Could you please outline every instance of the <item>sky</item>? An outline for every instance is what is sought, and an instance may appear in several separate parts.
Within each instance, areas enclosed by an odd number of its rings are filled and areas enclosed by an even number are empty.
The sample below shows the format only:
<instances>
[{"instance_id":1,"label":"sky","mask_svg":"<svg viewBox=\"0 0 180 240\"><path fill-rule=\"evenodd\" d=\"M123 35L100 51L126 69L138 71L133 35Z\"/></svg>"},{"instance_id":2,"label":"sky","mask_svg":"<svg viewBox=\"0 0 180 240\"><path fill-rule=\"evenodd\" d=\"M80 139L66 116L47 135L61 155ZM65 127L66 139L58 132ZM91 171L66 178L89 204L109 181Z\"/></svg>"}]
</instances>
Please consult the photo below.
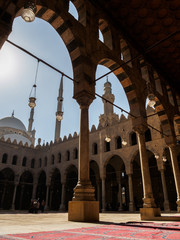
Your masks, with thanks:
<instances>
[{"instance_id":1,"label":"sky","mask_svg":"<svg viewBox=\"0 0 180 240\"><path fill-rule=\"evenodd\" d=\"M37 66L37 60L28 55L19 49L13 46L6 41L0 51L0 119L6 117L11 116L14 109L14 116L22 121L28 129L28 121L30 113L30 109L28 105L29 95L35 81L35 77ZM12 31L8 38L9 40L25 49L55 67L69 76L73 78L72 66L69 54L63 41L50 24L41 19L36 18L34 22L30 23L25 22L21 17L17 17L14 21ZM57 98L61 75L57 72L40 62L38 69L36 97L36 103L33 127L36 131L36 144L39 137L44 143L49 142L54 140L55 124L56 118L55 114L57 110ZM78 103L73 98L73 82L64 77L63 108L64 115L61 124L61 138L70 134L74 135L75 130L79 134L80 118L80 111ZM118 79L113 74L109 74L109 80L112 84L112 91L115 96L115 104L129 112L129 105L123 89ZM99 121L99 115L103 113L103 104L101 98L96 98L90 106L89 115L89 124L90 130L93 123L97 128ZM103 89L106 78L103 78L96 82L96 93L103 95ZM96 74L96 78L109 71L106 67L98 65ZM72 3L69 11L77 20L77 13ZM115 107L114 111L121 116L121 111ZM99 39L103 41L102 36Z\"/></svg>"}]
</instances>

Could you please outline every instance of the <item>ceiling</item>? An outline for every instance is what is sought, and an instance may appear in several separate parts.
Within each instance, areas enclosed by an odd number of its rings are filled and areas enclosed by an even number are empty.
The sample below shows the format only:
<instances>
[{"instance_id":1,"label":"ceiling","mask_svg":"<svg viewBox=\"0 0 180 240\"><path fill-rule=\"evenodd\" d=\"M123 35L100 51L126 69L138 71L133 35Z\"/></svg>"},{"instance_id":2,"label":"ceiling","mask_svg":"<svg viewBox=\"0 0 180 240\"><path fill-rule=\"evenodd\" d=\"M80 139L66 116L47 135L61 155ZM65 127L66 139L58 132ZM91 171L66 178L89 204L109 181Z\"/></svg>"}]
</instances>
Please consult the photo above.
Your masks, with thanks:
<instances>
[{"instance_id":1,"label":"ceiling","mask_svg":"<svg viewBox=\"0 0 180 240\"><path fill-rule=\"evenodd\" d=\"M98 4L108 15L113 23L120 29L123 34L138 51L143 54L145 58L168 83L180 96L180 0L110 0L91 0L94 4ZM155 45L149 52L146 50L150 48ZM164 39L167 40L160 41Z\"/></svg>"}]
</instances>

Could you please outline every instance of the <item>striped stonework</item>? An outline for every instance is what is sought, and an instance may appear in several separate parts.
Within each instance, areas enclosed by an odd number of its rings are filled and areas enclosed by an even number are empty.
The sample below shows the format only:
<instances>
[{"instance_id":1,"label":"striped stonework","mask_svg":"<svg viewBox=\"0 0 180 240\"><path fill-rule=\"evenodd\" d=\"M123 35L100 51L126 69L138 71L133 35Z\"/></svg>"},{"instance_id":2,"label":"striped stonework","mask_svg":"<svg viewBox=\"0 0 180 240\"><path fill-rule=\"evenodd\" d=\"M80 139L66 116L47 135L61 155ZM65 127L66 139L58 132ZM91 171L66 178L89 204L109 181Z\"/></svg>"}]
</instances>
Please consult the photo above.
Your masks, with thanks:
<instances>
[{"instance_id":1,"label":"striped stonework","mask_svg":"<svg viewBox=\"0 0 180 240\"><path fill-rule=\"evenodd\" d=\"M131 113L136 113L139 108L138 105L137 97L134 84L133 84L128 76L122 67L121 67L113 71L113 72L119 80L123 87L130 105ZM111 70L118 67L119 65L112 60L110 59L104 59L102 60L98 63L107 67Z\"/></svg>"},{"instance_id":2,"label":"striped stonework","mask_svg":"<svg viewBox=\"0 0 180 240\"><path fill-rule=\"evenodd\" d=\"M77 10L78 14L78 19L81 24L85 26L86 26L86 10L85 5L83 0L72 0L71 2L73 3Z\"/></svg>"},{"instance_id":3,"label":"striped stonework","mask_svg":"<svg viewBox=\"0 0 180 240\"><path fill-rule=\"evenodd\" d=\"M99 19L99 28L102 34L104 39L104 43L108 48L112 50L113 47L112 42L112 36L111 31L107 22L103 19Z\"/></svg>"},{"instance_id":4,"label":"striped stonework","mask_svg":"<svg viewBox=\"0 0 180 240\"><path fill-rule=\"evenodd\" d=\"M126 62L130 60L131 58L131 54L127 44L125 40L124 39L120 39L120 43L121 53L123 56L123 61ZM130 67L132 67L132 63L130 61L127 65Z\"/></svg>"},{"instance_id":5,"label":"striped stonework","mask_svg":"<svg viewBox=\"0 0 180 240\"><path fill-rule=\"evenodd\" d=\"M171 135L171 130L169 121L166 113L163 106L158 99L159 98L155 98L156 102L155 109L158 114L161 124L162 128L164 134L169 135L167 136Z\"/></svg>"}]
</instances>

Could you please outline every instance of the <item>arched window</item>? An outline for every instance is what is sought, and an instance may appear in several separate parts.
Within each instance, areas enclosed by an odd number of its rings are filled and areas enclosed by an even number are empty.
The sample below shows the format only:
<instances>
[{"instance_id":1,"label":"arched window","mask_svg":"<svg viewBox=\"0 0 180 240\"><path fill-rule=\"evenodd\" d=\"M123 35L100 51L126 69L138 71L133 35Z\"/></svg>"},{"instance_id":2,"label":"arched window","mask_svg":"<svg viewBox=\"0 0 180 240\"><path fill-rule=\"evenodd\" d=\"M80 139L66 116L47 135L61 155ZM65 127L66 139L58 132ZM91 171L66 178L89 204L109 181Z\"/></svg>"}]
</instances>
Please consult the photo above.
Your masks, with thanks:
<instances>
[{"instance_id":1,"label":"arched window","mask_svg":"<svg viewBox=\"0 0 180 240\"><path fill-rule=\"evenodd\" d=\"M14 155L12 161L12 165L17 165L17 157L18 156Z\"/></svg>"},{"instance_id":2,"label":"arched window","mask_svg":"<svg viewBox=\"0 0 180 240\"><path fill-rule=\"evenodd\" d=\"M46 168L47 164L47 157L45 157L44 161L44 165Z\"/></svg>"},{"instance_id":3,"label":"arched window","mask_svg":"<svg viewBox=\"0 0 180 240\"><path fill-rule=\"evenodd\" d=\"M35 166L35 159L32 159L31 162L31 168L34 168Z\"/></svg>"},{"instance_id":4,"label":"arched window","mask_svg":"<svg viewBox=\"0 0 180 240\"><path fill-rule=\"evenodd\" d=\"M7 162L8 156L5 152L5 154L3 154L2 159L2 163L6 164Z\"/></svg>"},{"instance_id":5,"label":"arched window","mask_svg":"<svg viewBox=\"0 0 180 240\"><path fill-rule=\"evenodd\" d=\"M145 140L146 142L151 141L152 141L151 134L151 132L149 128L148 128L145 133Z\"/></svg>"},{"instance_id":6,"label":"arched window","mask_svg":"<svg viewBox=\"0 0 180 240\"><path fill-rule=\"evenodd\" d=\"M54 165L55 161L55 156L53 154L51 157L51 164Z\"/></svg>"},{"instance_id":7,"label":"arched window","mask_svg":"<svg viewBox=\"0 0 180 240\"><path fill-rule=\"evenodd\" d=\"M111 151L110 150L110 142L106 142L105 140L105 152Z\"/></svg>"},{"instance_id":8,"label":"arched window","mask_svg":"<svg viewBox=\"0 0 180 240\"><path fill-rule=\"evenodd\" d=\"M27 159L28 158L24 157L22 162L22 166L24 166L25 167L27 163Z\"/></svg>"},{"instance_id":9,"label":"arched window","mask_svg":"<svg viewBox=\"0 0 180 240\"><path fill-rule=\"evenodd\" d=\"M93 143L92 149L92 153L95 155L98 154L98 147L97 143Z\"/></svg>"},{"instance_id":10,"label":"arched window","mask_svg":"<svg viewBox=\"0 0 180 240\"><path fill-rule=\"evenodd\" d=\"M78 149L76 147L73 152L73 157L74 159L78 159Z\"/></svg>"},{"instance_id":11,"label":"arched window","mask_svg":"<svg viewBox=\"0 0 180 240\"><path fill-rule=\"evenodd\" d=\"M120 136L119 135L116 139L116 149L118 149L122 148L122 141Z\"/></svg>"},{"instance_id":12,"label":"arched window","mask_svg":"<svg viewBox=\"0 0 180 240\"><path fill-rule=\"evenodd\" d=\"M58 161L60 164L61 160L61 153L58 153Z\"/></svg>"},{"instance_id":13,"label":"arched window","mask_svg":"<svg viewBox=\"0 0 180 240\"><path fill-rule=\"evenodd\" d=\"M39 168L43 167L42 166L42 159L40 157L39 162Z\"/></svg>"},{"instance_id":14,"label":"arched window","mask_svg":"<svg viewBox=\"0 0 180 240\"><path fill-rule=\"evenodd\" d=\"M131 139L130 143L131 141L131 146L138 144L137 143L137 139L135 131L134 133L133 131L130 135L130 141Z\"/></svg>"},{"instance_id":15,"label":"arched window","mask_svg":"<svg viewBox=\"0 0 180 240\"><path fill-rule=\"evenodd\" d=\"M66 155L66 160L69 161L70 159L70 152L71 151L67 150Z\"/></svg>"}]
</instances>

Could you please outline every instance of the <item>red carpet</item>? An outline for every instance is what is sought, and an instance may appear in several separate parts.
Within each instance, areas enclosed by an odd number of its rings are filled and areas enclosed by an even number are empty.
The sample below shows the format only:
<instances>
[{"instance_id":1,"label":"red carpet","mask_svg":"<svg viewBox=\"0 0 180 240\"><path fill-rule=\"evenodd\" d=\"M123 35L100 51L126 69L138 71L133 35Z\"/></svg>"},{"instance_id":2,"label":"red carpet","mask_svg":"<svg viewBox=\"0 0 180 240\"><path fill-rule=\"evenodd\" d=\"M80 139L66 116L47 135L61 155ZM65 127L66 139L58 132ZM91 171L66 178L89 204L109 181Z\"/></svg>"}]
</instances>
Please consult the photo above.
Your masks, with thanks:
<instances>
[{"instance_id":1,"label":"red carpet","mask_svg":"<svg viewBox=\"0 0 180 240\"><path fill-rule=\"evenodd\" d=\"M4 235L0 237L1 240L25 240L29 239L38 240L58 240L62 239L69 240L105 240L120 239L133 240L160 239L173 240L175 239L180 240L180 222L172 223L159 223L147 222L149 223L143 222L130 222L125 224L109 225L102 225L94 227L74 229L69 230L42 232L35 233L19 234Z\"/></svg>"}]
</instances>

